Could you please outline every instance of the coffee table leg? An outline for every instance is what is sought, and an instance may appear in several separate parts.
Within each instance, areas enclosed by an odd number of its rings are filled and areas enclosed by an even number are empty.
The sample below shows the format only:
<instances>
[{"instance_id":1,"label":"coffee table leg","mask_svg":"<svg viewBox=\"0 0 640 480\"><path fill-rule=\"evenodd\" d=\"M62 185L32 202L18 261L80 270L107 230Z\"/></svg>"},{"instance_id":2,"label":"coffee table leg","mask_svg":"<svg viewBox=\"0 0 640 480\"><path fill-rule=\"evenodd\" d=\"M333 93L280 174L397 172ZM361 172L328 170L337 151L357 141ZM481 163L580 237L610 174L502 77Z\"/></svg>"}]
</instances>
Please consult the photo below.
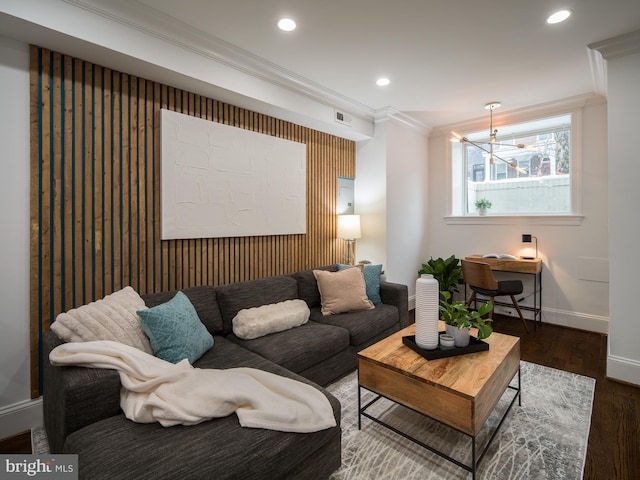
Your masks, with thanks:
<instances>
[{"instance_id":1,"label":"coffee table leg","mask_svg":"<svg viewBox=\"0 0 640 480\"><path fill-rule=\"evenodd\" d=\"M358 384L358 430L362 429L361 428L361 412L362 414L361 405L361 392L362 390L360 386Z\"/></svg>"},{"instance_id":2,"label":"coffee table leg","mask_svg":"<svg viewBox=\"0 0 640 480\"><path fill-rule=\"evenodd\" d=\"M519 406L522 406L522 401L521 397L522 393L521 384L521 368L518 368L518 390Z\"/></svg>"},{"instance_id":3,"label":"coffee table leg","mask_svg":"<svg viewBox=\"0 0 640 480\"><path fill-rule=\"evenodd\" d=\"M476 462L476 437L472 435L472 471L471 469L472 476L472 480L476 480L476 467L477 469Z\"/></svg>"}]
</instances>

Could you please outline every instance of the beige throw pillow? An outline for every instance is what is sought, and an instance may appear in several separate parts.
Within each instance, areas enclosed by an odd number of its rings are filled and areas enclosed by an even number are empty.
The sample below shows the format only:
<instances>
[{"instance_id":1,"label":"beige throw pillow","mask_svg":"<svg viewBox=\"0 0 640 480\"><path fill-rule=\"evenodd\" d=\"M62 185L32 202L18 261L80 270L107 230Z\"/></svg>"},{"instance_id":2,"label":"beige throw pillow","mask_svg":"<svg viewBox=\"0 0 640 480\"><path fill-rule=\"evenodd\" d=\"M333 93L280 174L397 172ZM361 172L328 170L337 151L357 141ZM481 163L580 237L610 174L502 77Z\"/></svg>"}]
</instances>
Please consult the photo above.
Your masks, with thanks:
<instances>
[{"instance_id":1,"label":"beige throw pillow","mask_svg":"<svg viewBox=\"0 0 640 480\"><path fill-rule=\"evenodd\" d=\"M322 312L323 315L329 315L352 311L356 311L373 309L374 305L368 298L366 292L366 286L361 268L348 268L336 272L332 272L321 270L314 270L313 273L317 281L319 291L321 296Z\"/></svg>"},{"instance_id":2,"label":"beige throw pillow","mask_svg":"<svg viewBox=\"0 0 640 480\"><path fill-rule=\"evenodd\" d=\"M131 286L126 287L92 303L61 313L51 325L51 330L64 340L68 342L80 342L100 340L110 340L129 345L148 353L152 354L152 349L148 338L142 329L139 317L136 312L147 308L143 300Z\"/></svg>"}]
</instances>

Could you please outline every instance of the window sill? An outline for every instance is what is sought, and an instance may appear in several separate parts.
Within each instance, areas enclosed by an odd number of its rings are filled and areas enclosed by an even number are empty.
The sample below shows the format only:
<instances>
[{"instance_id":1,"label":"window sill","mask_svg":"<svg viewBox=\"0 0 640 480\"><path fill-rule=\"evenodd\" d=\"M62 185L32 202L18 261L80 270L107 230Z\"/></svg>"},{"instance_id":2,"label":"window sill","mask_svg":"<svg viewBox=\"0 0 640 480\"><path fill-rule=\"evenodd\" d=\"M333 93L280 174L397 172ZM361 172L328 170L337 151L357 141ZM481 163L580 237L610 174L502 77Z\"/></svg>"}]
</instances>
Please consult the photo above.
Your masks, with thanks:
<instances>
[{"instance_id":1,"label":"window sill","mask_svg":"<svg viewBox=\"0 0 640 480\"><path fill-rule=\"evenodd\" d=\"M484 216L478 215L452 216L445 216L444 218L446 225L505 225L514 224L537 225L551 225L576 226L581 225L584 215L493 215L489 214Z\"/></svg>"}]
</instances>

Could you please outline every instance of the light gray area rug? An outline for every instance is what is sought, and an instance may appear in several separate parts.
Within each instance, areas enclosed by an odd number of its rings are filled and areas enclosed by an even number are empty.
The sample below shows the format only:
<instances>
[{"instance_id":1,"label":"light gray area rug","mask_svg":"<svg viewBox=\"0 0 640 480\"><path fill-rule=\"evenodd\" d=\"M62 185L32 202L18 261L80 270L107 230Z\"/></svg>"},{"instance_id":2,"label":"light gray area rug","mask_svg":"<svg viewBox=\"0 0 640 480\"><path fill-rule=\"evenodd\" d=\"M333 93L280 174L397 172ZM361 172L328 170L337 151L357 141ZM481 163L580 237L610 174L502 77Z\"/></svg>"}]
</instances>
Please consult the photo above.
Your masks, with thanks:
<instances>
[{"instance_id":1,"label":"light gray area rug","mask_svg":"<svg viewBox=\"0 0 640 480\"><path fill-rule=\"evenodd\" d=\"M31 437L32 453L40 455L41 454L48 454L49 452L48 442L44 426L40 426L31 429Z\"/></svg>"},{"instance_id":2,"label":"light gray area rug","mask_svg":"<svg viewBox=\"0 0 640 480\"><path fill-rule=\"evenodd\" d=\"M595 386L595 379L521 361L522 385L522 405L514 404L488 450L477 471L477 478L484 480L495 479L513 480L518 479L581 479L583 474ZM470 473L366 418L362 417L362 429L358 430L357 372L355 372L327 387L341 402L343 407L342 416L343 439L342 452L342 468L332 475L331 480L380 479L388 480L431 479L471 479ZM381 399L367 411L407 433L467 464L471 463L471 441L469 437L385 399ZM488 439L514 395L515 391L508 389L478 436L478 451L482 450ZM374 395L363 389L363 404Z\"/></svg>"}]
</instances>

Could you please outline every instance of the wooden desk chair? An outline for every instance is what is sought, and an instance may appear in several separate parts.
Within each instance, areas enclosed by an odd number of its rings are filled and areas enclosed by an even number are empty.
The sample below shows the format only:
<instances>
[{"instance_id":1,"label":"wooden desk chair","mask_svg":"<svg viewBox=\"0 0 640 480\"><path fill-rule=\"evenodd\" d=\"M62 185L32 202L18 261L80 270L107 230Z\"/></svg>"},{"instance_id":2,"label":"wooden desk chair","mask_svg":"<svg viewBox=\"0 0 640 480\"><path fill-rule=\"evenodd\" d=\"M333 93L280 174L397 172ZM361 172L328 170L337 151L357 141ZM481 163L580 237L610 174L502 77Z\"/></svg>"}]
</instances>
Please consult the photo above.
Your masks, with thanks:
<instances>
[{"instance_id":1,"label":"wooden desk chair","mask_svg":"<svg viewBox=\"0 0 640 480\"><path fill-rule=\"evenodd\" d=\"M476 295L479 294L490 298L493 304L495 296L510 296L513 304L521 320L526 332L529 332L528 327L515 297L523 292L523 284L521 280L511 280L497 281L494 276L490 265L487 263L465 260L461 260L464 282L471 288L472 293L467 301L467 307L476 299ZM493 308L489 314L489 318L493 318Z\"/></svg>"}]
</instances>

